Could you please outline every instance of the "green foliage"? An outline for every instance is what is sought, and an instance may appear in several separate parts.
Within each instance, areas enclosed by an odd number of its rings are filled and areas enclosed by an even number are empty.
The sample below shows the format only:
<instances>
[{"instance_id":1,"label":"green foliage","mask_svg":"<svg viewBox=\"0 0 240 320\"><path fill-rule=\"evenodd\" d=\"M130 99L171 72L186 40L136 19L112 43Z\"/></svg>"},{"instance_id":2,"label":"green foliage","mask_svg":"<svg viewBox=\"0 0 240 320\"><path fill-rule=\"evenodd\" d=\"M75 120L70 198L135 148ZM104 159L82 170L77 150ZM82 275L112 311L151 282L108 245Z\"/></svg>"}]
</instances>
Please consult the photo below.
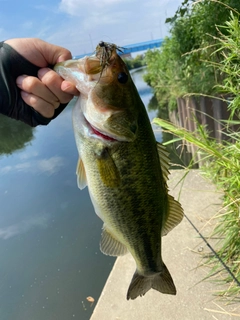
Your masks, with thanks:
<instances>
[{"instance_id":1,"label":"green foliage","mask_svg":"<svg viewBox=\"0 0 240 320\"><path fill-rule=\"evenodd\" d=\"M233 120L234 116L240 118L240 107L239 109L240 101L240 94L239 96L240 88L240 35L239 18L239 14L235 15L231 11L231 20L226 22L226 25L221 28L225 30L225 34L221 33L218 39L220 43L220 47L218 51L223 58L222 62L218 66L219 70L225 75L223 82L217 85L217 89L223 93L228 94L229 98L229 109L231 112L230 118Z\"/></svg>"},{"instance_id":2,"label":"green foliage","mask_svg":"<svg viewBox=\"0 0 240 320\"><path fill-rule=\"evenodd\" d=\"M179 7L175 14L172 18L167 18L165 22L168 23L169 23L173 24L179 17L183 17L187 12L188 14L190 4L194 1L196 0L184 0L181 5L181 7Z\"/></svg>"},{"instance_id":3,"label":"green foliage","mask_svg":"<svg viewBox=\"0 0 240 320\"><path fill-rule=\"evenodd\" d=\"M137 55L136 57L132 59L133 58L129 59L131 58L125 58L123 59L129 70L142 67L146 65L146 63L144 59L144 56L142 55Z\"/></svg>"},{"instance_id":4,"label":"green foliage","mask_svg":"<svg viewBox=\"0 0 240 320\"><path fill-rule=\"evenodd\" d=\"M173 48L175 39L173 38L165 38L162 46L160 50L148 51L145 57L148 73L144 76L144 80L151 86L153 87L156 97L159 103L159 109L167 107L172 110L176 108L176 97L182 94L180 84L180 80L177 75L181 73L175 71L179 69L179 66L175 58L174 53L172 49ZM171 67L168 66L171 65Z\"/></svg>"},{"instance_id":5,"label":"green foliage","mask_svg":"<svg viewBox=\"0 0 240 320\"><path fill-rule=\"evenodd\" d=\"M196 122L198 130L195 132L190 132L184 128L180 128L166 121L159 119L155 119L154 123L159 125L179 138L195 145L198 149L198 153L201 154L201 161L205 164L201 168L204 174L212 180L223 194L223 206L221 211L215 216L217 223L213 235L215 239L219 239L217 252L219 256L230 269L238 281L240 281L240 170L240 92L239 88L240 78L240 36L239 13L229 13L229 20L222 26L216 28L216 34L212 36L218 47L212 55L218 58L218 61L209 60L209 68L216 68L215 73L219 75L217 84L215 89L228 96L229 103L228 107L231 113L230 119L226 123L226 140L219 142L209 137L204 127L200 124ZM230 283L228 290L218 293L226 297L231 296L237 298L240 294L240 288L228 273L222 271L222 266L218 259L213 256L208 261L209 265L212 266L211 274L222 273L219 282ZM238 131L232 131L233 125L238 125Z\"/></svg>"},{"instance_id":6,"label":"green foliage","mask_svg":"<svg viewBox=\"0 0 240 320\"><path fill-rule=\"evenodd\" d=\"M170 37L165 39L160 51L150 52L146 53L146 60L148 73L145 78L148 84L153 87L159 102L159 110L163 105L167 105L171 110L177 107L176 99L191 94L201 94L215 96L219 96L219 89L216 85L223 82L226 73L217 67L223 61L224 57L218 50L220 44L217 38L220 32L227 37L228 32L225 27L220 27L224 21L229 20L230 15L229 6L240 11L240 0L224 0L224 6L220 1L214 0L211 1L207 0L199 1L185 0L180 7L173 18L166 19L171 25L171 33Z\"/></svg>"}]
</instances>

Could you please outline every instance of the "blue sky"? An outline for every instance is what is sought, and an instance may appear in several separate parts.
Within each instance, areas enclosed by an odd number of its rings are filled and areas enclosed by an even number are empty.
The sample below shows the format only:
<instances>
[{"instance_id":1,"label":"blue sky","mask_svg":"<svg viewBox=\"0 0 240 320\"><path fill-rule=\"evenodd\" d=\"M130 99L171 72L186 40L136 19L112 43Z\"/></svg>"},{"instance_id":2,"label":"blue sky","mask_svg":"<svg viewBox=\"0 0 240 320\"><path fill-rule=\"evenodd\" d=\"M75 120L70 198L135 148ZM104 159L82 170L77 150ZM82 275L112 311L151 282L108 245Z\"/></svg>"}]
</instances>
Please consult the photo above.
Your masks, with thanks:
<instances>
[{"instance_id":1,"label":"blue sky","mask_svg":"<svg viewBox=\"0 0 240 320\"><path fill-rule=\"evenodd\" d=\"M128 44L161 38L167 35L169 27L164 23L166 18L172 16L180 5L183 0L38 0L0 0L0 39L4 40L17 37L37 37L55 44L63 46L69 49L73 55L92 52L96 46L98 42L102 40L115 43L119 46L123 46Z\"/></svg>"}]
</instances>

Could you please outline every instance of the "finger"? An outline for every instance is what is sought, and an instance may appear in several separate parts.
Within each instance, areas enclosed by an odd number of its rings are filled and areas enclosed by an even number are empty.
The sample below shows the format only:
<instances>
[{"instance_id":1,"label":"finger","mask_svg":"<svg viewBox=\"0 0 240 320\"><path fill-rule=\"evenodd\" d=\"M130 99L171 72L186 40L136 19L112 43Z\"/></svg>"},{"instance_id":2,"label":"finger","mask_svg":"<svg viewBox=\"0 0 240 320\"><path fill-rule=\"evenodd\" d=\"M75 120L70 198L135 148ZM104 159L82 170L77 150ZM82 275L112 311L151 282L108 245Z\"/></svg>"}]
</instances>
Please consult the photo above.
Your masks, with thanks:
<instances>
[{"instance_id":1,"label":"finger","mask_svg":"<svg viewBox=\"0 0 240 320\"><path fill-rule=\"evenodd\" d=\"M75 85L68 81L66 81L64 80L61 85L61 90L74 96L78 96L80 93L77 89Z\"/></svg>"},{"instance_id":2,"label":"finger","mask_svg":"<svg viewBox=\"0 0 240 320\"><path fill-rule=\"evenodd\" d=\"M16 81L19 88L28 93L35 95L49 103L56 108L59 106L59 100L50 89L46 87L44 83L36 77L28 76L23 75L23 76L18 77Z\"/></svg>"},{"instance_id":3,"label":"finger","mask_svg":"<svg viewBox=\"0 0 240 320\"><path fill-rule=\"evenodd\" d=\"M43 116L47 118L52 118L54 114L55 110L55 108L51 104L37 96L34 95L30 93L24 92L26 91L21 91L21 96L25 103L32 107L37 111Z\"/></svg>"},{"instance_id":4,"label":"finger","mask_svg":"<svg viewBox=\"0 0 240 320\"><path fill-rule=\"evenodd\" d=\"M73 95L68 93L61 90L61 87L63 80L56 72L48 68L44 68L39 70L38 75L39 78L42 82L57 98L60 102L64 104L69 102L73 97Z\"/></svg>"}]
</instances>

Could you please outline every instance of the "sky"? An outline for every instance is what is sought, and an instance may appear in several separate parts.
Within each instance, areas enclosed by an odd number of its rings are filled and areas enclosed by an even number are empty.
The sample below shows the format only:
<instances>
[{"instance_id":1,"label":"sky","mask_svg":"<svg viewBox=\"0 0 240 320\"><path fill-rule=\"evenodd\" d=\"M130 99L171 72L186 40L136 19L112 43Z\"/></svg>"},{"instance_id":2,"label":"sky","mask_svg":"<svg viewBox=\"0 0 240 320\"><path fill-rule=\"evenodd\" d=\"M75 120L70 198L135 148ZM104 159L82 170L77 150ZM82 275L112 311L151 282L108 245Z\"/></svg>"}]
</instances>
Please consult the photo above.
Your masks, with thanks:
<instances>
[{"instance_id":1,"label":"sky","mask_svg":"<svg viewBox=\"0 0 240 320\"><path fill-rule=\"evenodd\" d=\"M73 55L77 55L86 53L93 52L96 46L101 40L114 43L120 46L162 38L168 35L169 29L169 25L165 25L165 18L173 16L175 12L181 4L183 0L30 0L0 0L0 39L4 40L12 38L31 37L37 37L49 42L65 47L71 51Z\"/></svg>"}]
</instances>

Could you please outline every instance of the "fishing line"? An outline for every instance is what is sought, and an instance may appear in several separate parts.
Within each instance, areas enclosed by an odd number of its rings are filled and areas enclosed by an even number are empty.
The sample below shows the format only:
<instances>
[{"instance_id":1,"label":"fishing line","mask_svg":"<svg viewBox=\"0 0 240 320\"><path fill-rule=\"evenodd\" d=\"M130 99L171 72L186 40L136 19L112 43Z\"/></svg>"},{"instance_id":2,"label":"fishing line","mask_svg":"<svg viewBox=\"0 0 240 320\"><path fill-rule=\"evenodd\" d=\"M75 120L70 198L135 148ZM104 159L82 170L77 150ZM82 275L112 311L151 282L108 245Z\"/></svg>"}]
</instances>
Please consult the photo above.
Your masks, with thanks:
<instances>
[{"instance_id":1,"label":"fishing line","mask_svg":"<svg viewBox=\"0 0 240 320\"><path fill-rule=\"evenodd\" d=\"M240 282L239 281L234 275L230 269L224 262L213 248L206 239L200 232L197 228L188 217L184 214L185 217L191 225L199 235L206 244L217 258L219 261L227 271L233 279L237 284L239 286L240 286Z\"/></svg>"}]
</instances>

